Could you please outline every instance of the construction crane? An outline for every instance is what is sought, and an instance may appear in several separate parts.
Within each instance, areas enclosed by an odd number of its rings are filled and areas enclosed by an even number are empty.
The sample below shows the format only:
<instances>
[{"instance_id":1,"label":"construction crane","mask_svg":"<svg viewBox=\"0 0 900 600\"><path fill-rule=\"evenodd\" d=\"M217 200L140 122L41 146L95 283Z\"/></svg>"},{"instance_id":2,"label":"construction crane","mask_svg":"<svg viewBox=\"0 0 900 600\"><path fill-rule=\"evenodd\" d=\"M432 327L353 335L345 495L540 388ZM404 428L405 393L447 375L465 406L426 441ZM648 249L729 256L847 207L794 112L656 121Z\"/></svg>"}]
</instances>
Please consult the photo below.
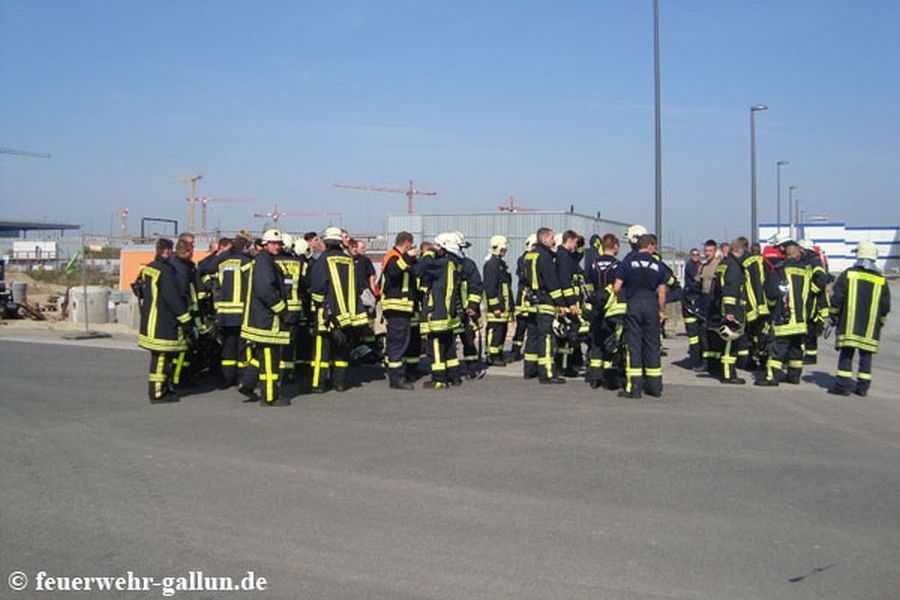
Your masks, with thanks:
<instances>
[{"instance_id":1,"label":"construction crane","mask_svg":"<svg viewBox=\"0 0 900 600\"><path fill-rule=\"evenodd\" d=\"M200 232L205 235L208 232L207 227L207 205L212 202L237 203L252 203L254 199L244 198L216 197L210 197L204 196L196 199L196 201L200 203L201 209L201 227Z\"/></svg>"},{"instance_id":2,"label":"construction crane","mask_svg":"<svg viewBox=\"0 0 900 600\"><path fill-rule=\"evenodd\" d=\"M305 217L328 216L337 216L342 225L342 213L333 211L280 211L276 202L271 212L265 213L254 213L253 217L271 219L277 228L280 217Z\"/></svg>"},{"instance_id":3,"label":"construction crane","mask_svg":"<svg viewBox=\"0 0 900 600\"><path fill-rule=\"evenodd\" d=\"M520 212L538 212L539 209L523 207L515 205L514 196L511 195L506 205L498 205L496 210L503 212L515 213Z\"/></svg>"},{"instance_id":4,"label":"construction crane","mask_svg":"<svg viewBox=\"0 0 900 600\"><path fill-rule=\"evenodd\" d=\"M426 191L415 189L412 180L409 180L407 189L374 185L360 184L353 184L335 183L333 187L342 188L363 190L390 193L398 193L406 195L408 200L407 207L407 214L413 214L413 197L417 195L430 196L437 196L437 191Z\"/></svg>"},{"instance_id":5,"label":"construction crane","mask_svg":"<svg viewBox=\"0 0 900 600\"><path fill-rule=\"evenodd\" d=\"M173 185L190 184L190 195L187 199L189 206L189 214L188 231L192 233L196 232L196 210L195 206L197 201L196 192L196 182L203 179L203 175L197 174L178 178L172 182Z\"/></svg>"},{"instance_id":6,"label":"construction crane","mask_svg":"<svg viewBox=\"0 0 900 600\"><path fill-rule=\"evenodd\" d=\"M6 154L24 156L28 157L43 158L50 159L51 155L47 153L35 152L17 149L10 148L0 147L0 154Z\"/></svg>"}]
</instances>

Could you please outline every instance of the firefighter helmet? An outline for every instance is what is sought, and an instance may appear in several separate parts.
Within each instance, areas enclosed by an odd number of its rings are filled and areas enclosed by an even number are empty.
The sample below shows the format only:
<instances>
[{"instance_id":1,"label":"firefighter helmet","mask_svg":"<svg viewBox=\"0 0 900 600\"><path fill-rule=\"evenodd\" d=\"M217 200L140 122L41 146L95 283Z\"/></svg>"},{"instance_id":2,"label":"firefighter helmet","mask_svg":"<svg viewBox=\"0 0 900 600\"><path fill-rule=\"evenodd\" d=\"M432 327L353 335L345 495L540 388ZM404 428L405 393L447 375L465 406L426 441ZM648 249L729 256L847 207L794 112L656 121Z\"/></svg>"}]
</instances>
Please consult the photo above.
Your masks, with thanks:
<instances>
[{"instance_id":1,"label":"firefighter helmet","mask_svg":"<svg viewBox=\"0 0 900 600\"><path fill-rule=\"evenodd\" d=\"M323 233L322 238L324 241L343 242L342 231L339 227L332 226L325 229Z\"/></svg>"},{"instance_id":2,"label":"firefighter helmet","mask_svg":"<svg viewBox=\"0 0 900 600\"><path fill-rule=\"evenodd\" d=\"M715 330L724 341L735 341L743 335L744 331L743 323L731 321L725 321Z\"/></svg>"},{"instance_id":3,"label":"firefighter helmet","mask_svg":"<svg viewBox=\"0 0 900 600\"><path fill-rule=\"evenodd\" d=\"M802 238L797 242L800 247L805 250L809 251L813 251L815 248L814 242L808 238Z\"/></svg>"},{"instance_id":4,"label":"firefighter helmet","mask_svg":"<svg viewBox=\"0 0 900 600\"><path fill-rule=\"evenodd\" d=\"M870 260L875 261L878 257L878 253L876 245L871 240L863 240L858 243L856 251L857 259L864 260Z\"/></svg>"},{"instance_id":5,"label":"firefighter helmet","mask_svg":"<svg viewBox=\"0 0 900 600\"><path fill-rule=\"evenodd\" d=\"M292 250L294 244L294 240L293 236L288 233L284 232L282 234L282 241L285 247L286 248Z\"/></svg>"},{"instance_id":6,"label":"firefighter helmet","mask_svg":"<svg viewBox=\"0 0 900 600\"><path fill-rule=\"evenodd\" d=\"M311 249L307 241L301 237L299 237L294 241L293 248L294 253L298 256L304 256L308 258L312 255Z\"/></svg>"},{"instance_id":7,"label":"firefighter helmet","mask_svg":"<svg viewBox=\"0 0 900 600\"><path fill-rule=\"evenodd\" d=\"M490 238L491 253L495 255L499 255L502 250L508 249L509 244L508 240L505 236L501 235L495 235Z\"/></svg>"},{"instance_id":8,"label":"firefighter helmet","mask_svg":"<svg viewBox=\"0 0 900 600\"><path fill-rule=\"evenodd\" d=\"M277 229L269 229L264 232L262 238L262 242L265 243L273 242L278 243L283 243L283 235L281 231Z\"/></svg>"},{"instance_id":9,"label":"firefighter helmet","mask_svg":"<svg viewBox=\"0 0 900 600\"><path fill-rule=\"evenodd\" d=\"M626 237L631 244L637 244L638 239L639 237L648 233L648 230L643 225L636 224L629 226L626 232Z\"/></svg>"},{"instance_id":10,"label":"firefighter helmet","mask_svg":"<svg viewBox=\"0 0 900 600\"><path fill-rule=\"evenodd\" d=\"M525 244L526 251L531 250L533 246L537 244L537 234L531 234L526 237Z\"/></svg>"}]
</instances>

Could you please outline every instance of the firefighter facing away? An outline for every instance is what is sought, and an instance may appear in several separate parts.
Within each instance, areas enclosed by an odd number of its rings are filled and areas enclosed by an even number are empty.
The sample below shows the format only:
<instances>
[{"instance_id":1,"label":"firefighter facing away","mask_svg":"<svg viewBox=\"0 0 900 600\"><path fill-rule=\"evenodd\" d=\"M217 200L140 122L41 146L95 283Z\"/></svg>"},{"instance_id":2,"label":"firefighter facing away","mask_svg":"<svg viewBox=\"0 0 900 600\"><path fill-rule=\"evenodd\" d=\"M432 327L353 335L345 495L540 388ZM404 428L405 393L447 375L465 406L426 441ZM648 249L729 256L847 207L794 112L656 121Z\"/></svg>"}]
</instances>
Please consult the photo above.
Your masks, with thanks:
<instances>
[{"instance_id":1,"label":"firefighter facing away","mask_svg":"<svg viewBox=\"0 0 900 600\"><path fill-rule=\"evenodd\" d=\"M876 265L877 249L873 242L865 240L858 243L856 264L842 273L835 282L831 303L831 320L836 330L836 347L839 352L837 378L829 393L848 396L852 389L858 396L866 396L871 384L871 369L873 355L878 352L881 328L885 325L890 308L890 292L885 278ZM856 386L852 385L853 370L852 366L854 354L858 351L859 355Z\"/></svg>"},{"instance_id":2,"label":"firefighter facing away","mask_svg":"<svg viewBox=\"0 0 900 600\"><path fill-rule=\"evenodd\" d=\"M505 364L503 352L509 322L512 317L513 310L511 292L512 279L505 259L509 244L508 239L502 235L493 235L490 241L490 248L491 256L484 266L483 288L487 304L487 361L489 365L501 366Z\"/></svg>"},{"instance_id":3,"label":"firefighter facing away","mask_svg":"<svg viewBox=\"0 0 900 600\"><path fill-rule=\"evenodd\" d=\"M174 247L171 240L162 238L157 241L155 259L142 268L132 288L139 300L141 318L138 345L152 353L148 378L149 386L149 398L151 403L172 403L180 400L171 387L175 358L187 349L187 337L184 332L192 327L192 321L188 306L178 289L177 274L171 262Z\"/></svg>"}]
</instances>

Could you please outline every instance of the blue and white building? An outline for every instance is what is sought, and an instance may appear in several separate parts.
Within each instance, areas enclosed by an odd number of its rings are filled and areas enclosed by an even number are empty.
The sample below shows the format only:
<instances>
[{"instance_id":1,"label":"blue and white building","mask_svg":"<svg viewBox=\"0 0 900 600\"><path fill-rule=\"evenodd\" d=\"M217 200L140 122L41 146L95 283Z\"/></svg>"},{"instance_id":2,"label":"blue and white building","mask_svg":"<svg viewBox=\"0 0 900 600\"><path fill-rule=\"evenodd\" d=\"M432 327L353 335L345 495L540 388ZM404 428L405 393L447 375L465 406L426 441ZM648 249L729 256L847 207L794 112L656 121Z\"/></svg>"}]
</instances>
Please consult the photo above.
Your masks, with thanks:
<instances>
[{"instance_id":1,"label":"blue and white building","mask_svg":"<svg viewBox=\"0 0 900 600\"><path fill-rule=\"evenodd\" d=\"M850 226L842 222L810 222L800 224L798 238L809 238L824 251L828 259L829 269L832 273L838 273L853 265L856 261L855 250L858 243L863 240L870 240L876 244L879 255L878 266L886 273L900 273L900 225L888 226ZM779 226L773 223L760 224L759 239L765 242L779 231ZM781 224L780 231L789 232L791 227L787 224Z\"/></svg>"}]
</instances>

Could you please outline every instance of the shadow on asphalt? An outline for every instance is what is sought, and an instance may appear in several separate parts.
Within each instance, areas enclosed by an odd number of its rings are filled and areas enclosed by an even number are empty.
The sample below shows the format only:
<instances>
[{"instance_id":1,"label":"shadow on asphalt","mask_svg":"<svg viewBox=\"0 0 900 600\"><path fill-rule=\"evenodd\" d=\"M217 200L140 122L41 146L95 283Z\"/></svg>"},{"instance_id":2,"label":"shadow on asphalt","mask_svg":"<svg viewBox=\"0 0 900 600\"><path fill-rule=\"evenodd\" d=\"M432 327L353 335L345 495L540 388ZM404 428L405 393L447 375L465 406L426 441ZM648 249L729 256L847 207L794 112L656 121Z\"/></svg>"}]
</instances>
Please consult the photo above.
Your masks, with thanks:
<instances>
[{"instance_id":1,"label":"shadow on asphalt","mask_svg":"<svg viewBox=\"0 0 900 600\"><path fill-rule=\"evenodd\" d=\"M834 384L834 378L831 374L824 371L814 371L810 373L803 375L802 379L804 382L813 383L823 389L828 389Z\"/></svg>"}]
</instances>

